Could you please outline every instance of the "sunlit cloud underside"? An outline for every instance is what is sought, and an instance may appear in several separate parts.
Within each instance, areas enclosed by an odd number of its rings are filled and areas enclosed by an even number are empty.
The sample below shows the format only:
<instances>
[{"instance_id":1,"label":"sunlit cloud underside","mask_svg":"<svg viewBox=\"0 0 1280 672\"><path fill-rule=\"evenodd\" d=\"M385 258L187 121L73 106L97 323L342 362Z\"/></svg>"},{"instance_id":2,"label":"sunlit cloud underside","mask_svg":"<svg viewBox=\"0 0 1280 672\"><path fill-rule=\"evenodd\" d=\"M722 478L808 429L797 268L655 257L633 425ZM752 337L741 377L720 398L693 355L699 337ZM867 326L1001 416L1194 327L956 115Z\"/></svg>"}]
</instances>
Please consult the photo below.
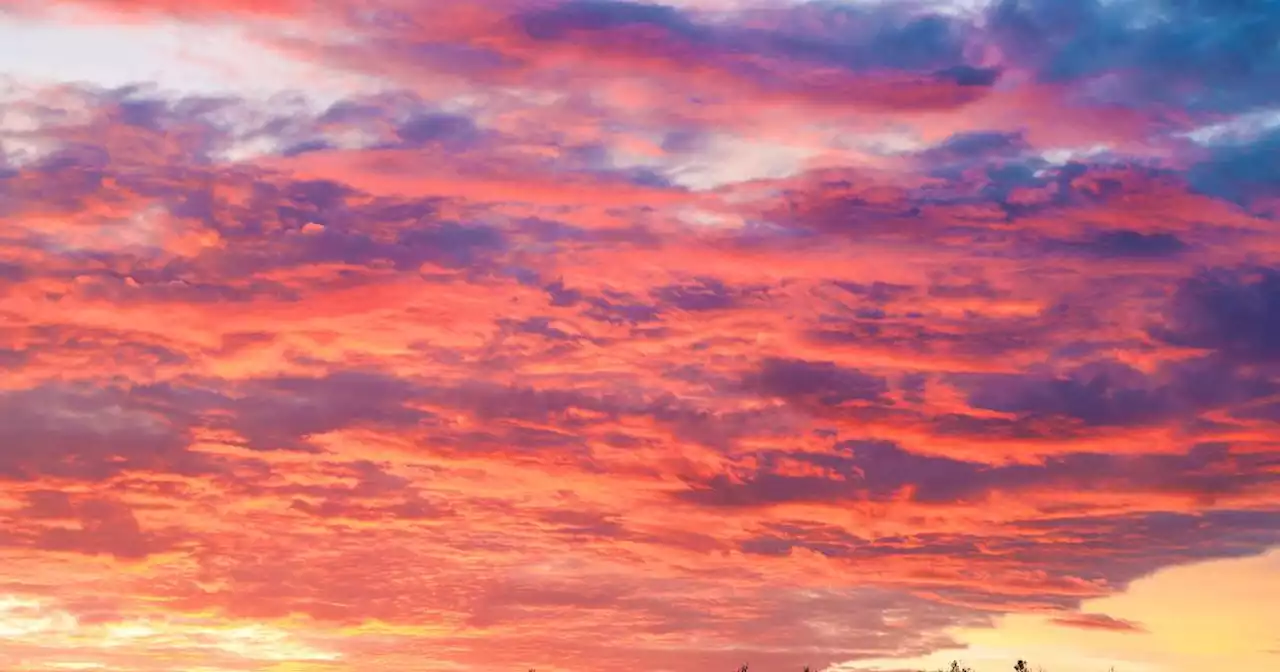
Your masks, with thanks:
<instances>
[{"instance_id":1,"label":"sunlit cloud underside","mask_svg":"<svg viewBox=\"0 0 1280 672\"><path fill-rule=\"evenodd\" d=\"M1007 670L1021 657L1057 672L1178 672L1274 668L1280 657L1280 228L1280 8L1276 4L1122 0L960 2L681 2L667 6L608 0L497 0L486 2L252 0L0 0L0 506L0 670L300 672L719 670L896 672L965 661L982 670Z\"/></svg>"}]
</instances>

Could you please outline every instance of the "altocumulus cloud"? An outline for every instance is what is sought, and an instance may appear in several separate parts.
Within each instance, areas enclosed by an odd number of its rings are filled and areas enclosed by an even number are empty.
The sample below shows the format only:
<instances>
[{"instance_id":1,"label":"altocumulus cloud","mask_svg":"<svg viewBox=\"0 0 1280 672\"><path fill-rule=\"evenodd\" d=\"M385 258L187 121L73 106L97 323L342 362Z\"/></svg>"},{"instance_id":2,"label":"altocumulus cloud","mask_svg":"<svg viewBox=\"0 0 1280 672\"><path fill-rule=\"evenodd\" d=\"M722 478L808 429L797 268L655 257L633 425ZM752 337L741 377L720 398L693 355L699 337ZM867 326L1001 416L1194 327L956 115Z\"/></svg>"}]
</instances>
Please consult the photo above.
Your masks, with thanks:
<instances>
[{"instance_id":1,"label":"altocumulus cloud","mask_svg":"<svg viewBox=\"0 0 1280 672\"><path fill-rule=\"evenodd\" d=\"M1272 2L1001 0L946 13L918 3L640 3L617 0L271 3L67 0L4 3L9 23L159 31L174 23L234 27L314 75L267 99L232 87L215 95L89 82L17 81L0 99L0 496L0 623L22 624L0 663L49 671L73 662L138 672L207 665L246 672L292 661L337 670L419 670L426 653L444 669L727 669L747 659L764 670L919 657L957 645L950 633L1033 611L1066 629L1142 637L1143 623L1079 609L1170 565L1258 554L1279 543L1280 285L1274 126L1280 9ZM730 167L712 183L696 175L706 164Z\"/></svg>"}]
</instances>

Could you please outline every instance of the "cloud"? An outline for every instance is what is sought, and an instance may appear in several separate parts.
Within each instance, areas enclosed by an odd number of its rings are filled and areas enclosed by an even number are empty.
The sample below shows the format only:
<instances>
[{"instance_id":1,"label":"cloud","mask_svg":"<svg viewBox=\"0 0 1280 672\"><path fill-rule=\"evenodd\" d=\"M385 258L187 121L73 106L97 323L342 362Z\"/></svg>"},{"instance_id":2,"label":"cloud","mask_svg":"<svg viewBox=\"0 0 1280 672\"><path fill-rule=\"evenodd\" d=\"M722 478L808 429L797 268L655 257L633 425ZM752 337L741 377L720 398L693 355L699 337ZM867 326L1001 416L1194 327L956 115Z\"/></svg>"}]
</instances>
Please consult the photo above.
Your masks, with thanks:
<instances>
[{"instance_id":1,"label":"cloud","mask_svg":"<svg viewBox=\"0 0 1280 672\"><path fill-rule=\"evenodd\" d=\"M1144 628L1139 624L1126 620L1113 618L1104 614L1079 614L1065 617L1053 618L1052 622L1059 625L1076 628L1095 629L1122 632L1145 632Z\"/></svg>"},{"instance_id":2,"label":"cloud","mask_svg":"<svg viewBox=\"0 0 1280 672\"><path fill-rule=\"evenodd\" d=\"M1178 255L1187 251L1189 246L1172 233L1145 233L1128 230L1102 231L1080 241L1056 241L1049 245L1049 249L1056 249L1078 254L1107 258L1126 259L1160 259Z\"/></svg>"},{"instance_id":3,"label":"cloud","mask_svg":"<svg viewBox=\"0 0 1280 672\"><path fill-rule=\"evenodd\" d=\"M831 362L814 362L774 358L763 361L760 370L747 378L746 384L759 390L767 395L798 402L812 400L823 405L832 406L851 401L880 401L887 390L885 379L861 371L842 368Z\"/></svg>"},{"instance_id":4,"label":"cloud","mask_svg":"<svg viewBox=\"0 0 1280 672\"><path fill-rule=\"evenodd\" d=\"M732 308L753 294L760 294L763 290L755 288L731 288L714 278L704 278L693 283L668 285L657 289L652 292L653 297L661 304L666 304L677 309L693 312L700 312Z\"/></svg>"},{"instance_id":5,"label":"cloud","mask_svg":"<svg viewBox=\"0 0 1280 672\"><path fill-rule=\"evenodd\" d=\"M1181 564L1258 555L1277 544L1277 303L1279 279L1269 155L1270 57L1257 40L1274 22L1257 4L999 2L968 10L917 3L643 3L549 0L435 4L379 1L368 5L75 3L8 15L16 24L220 24L306 69L287 95L182 96L153 85L18 82L0 92L0 480L0 632L22 629L0 666L90 664L132 672L205 666L247 672L267 664L397 670L436 668L599 670L632 667L908 668L989 626L1030 618L1063 637L1144 640L1168 626L1154 612L1093 607Z\"/></svg>"},{"instance_id":6,"label":"cloud","mask_svg":"<svg viewBox=\"0 0 1280 672\"><path fill-rule=\"evenodd\" d=\"M431 114L413 117L396 130L397 136L406 143L415 144L423 144L431 142L440 142L453 147L464 147L475 140L478 132L472 121L464 117L440 114Z\"/></svg>"},{"instance_id":7,"label":"cloud","mask_svg":"<svg viewBox=\"0 0 1280 672\"><path fill-rule=\"evenodd\" d=\"M1001 376L983 377L974 382L968 401L972 407L1010 413L1030 415L1062 415L1093 425L1121 425L1159 421L1177 413L1178 406L1165 389L1153 389L1141 372L1126 366L1104 362L1079 368L1063 378L1038 379L1028 376Z\"/></svg>"},{"instance_id":8,"label":"cloud","mask_svg":"<svg viewBox=\"0 0 1280 672\"><path fill-rule=\"evenodd\" d=\"M0 454L0 472L7 480L36 481L47 476L95 482L127 470L151 470L197 473L207 468L198 457L187 452L183 426L166 414L163 408L150 405L119 388L90 389L49 384L27 390L8 391L0 399L0 417L7 418L0 432L5 448Z\"/></svg>"},{"instance_id":9,"label":"cloud","mask_svg":"<svg viewBox=\"0 0 1280 672\"><path fill-rule=\"evenodd\" d=\"M919 159L926 164L934 164L942 162L978 161L1001 157L1016 157L1028 148L1021 134L993 131L980 131L955 134L933 147L921 153Z\"/></svg>"},{"instance_id":10,"label":"cloud","mask_svg":"<svg viewBox=\"0 0 1280 672\"><path fill-rule=\"evenodd\" d=\"M1066 7L1044 0L1005 0L993 4L988 17L993 35L1010 61L1034 68L1039 77L1052 82L1078 82L1110 75L1118 79L1116 85L1102 89L1098 95L1109 96L1111 102L1138 104L1153 102L1216 110L1242 110L1274 101L1259 83L1280 67L1280 61L1263 36L1276 29L1278 18L1267 4L1219 5L1204 3L1126 1L1121 3L1083 2ZM1166 86L1170 80L1183 84L1177 91Z\"/></svg>"},{"instance_id":11,"label":"cloud","mask_svg":"<svg viewBox=\"0 0 1280 672\"><path fill-rule=\"evenodd\" d=\"M566 39L576 31L604 31L639 26L650 26L676 34L696 33L695 25L675 8L654 4L605 0L577 0L530 12L521 17L521 25L530 36L539 40Z\"/></svg>"},{"instance_id":12,"label":"cloud","mask_svg":"<svg viewBox=\"0 0 1280 672\"><path fill-rule=\"evenodd\" d=\"M1219 268L1205 271L1181 281L1174 293L1165 312L1166 324L1153 331L1157 337L1171 344L1214 351L1231 360L1248 363L1270 363L1280 356L1280 343L1276 336L1280 321L1280 273L1271 268L1251 269L1231 269Z\"/></svg>"},{"instance_id":13,"label":"cloud","mask_svg":"<svg viewBox=\"0 0 1280 672\"><path fill-rule=\"evenodd\" d=\"M405 407L418 393L411 383L388 376L358 372L338 372L321 378L287 377L253 381L226 403L233 416L232 427L248 441L249 446L263 450L300 447L299 441L309 436L359 424L393 427L411 427L431 419L431 413Z\"/></svg>"},{"instance_id":14,"label":"cloud","mask_svg":"<svg viewBox=\"0 0 1280 672\"><path fill-rule=\"evenodd\" d=\"M78 507L79 528L64 528L56 527L45 530L37 542L39 548L50 551L70 551L89 554L105 553L121 559L140 559L151 553L164 549L162 542L143 532L136 518L128 508L117 503L104 500L88 500Z\"/></svg>"},{"instance_id":15,"label":"cloud","mask_svg":"<svg viewBox=\"0 0 1280 672\"><path fill-rule=\"evenodd\" d=\"M1102 453L1070 452L1030 463L997 465L910 452L889 441L850 441L836 444L830 453L797 452L759 455L759 467L734 470L747 473L718 474L677 494L682 498L713 507L760 507L799 502L911 501L926 505L979 503L1005 493L1034 498L1036 491L1115 489L1134 492L1160 492L1176 496L1203 499L1242 494L1261 482L1271 482L1271 478L1258 474L1225 475L1214 471L1222 465L1240 466L1249 472L1275 458L1270 452L1261 456L1234 454L1228 446L1201 443L1183 455L1110 456ZM879 549L864 547L856 537L844 536L840 544L829 546L831 554L848 555L861 551L875 554ZM935 552L949 552L945 547Z\"/></svg>"},{"instance_id":16,"label":"cloud","mask_svg":"<svg viewBox=\"0 0 1280 672\"><path fill-rule=\"evenodd\" d=\"M1249 138L1247 142L1227 142L1212 147L1208 157L1192 166L1187 173L1187 178L1195 187L1213 195L1231 200L1238 203L1247 204L1259 198L1274 197L1275 191L1280 182L1280 174L1268 159L1280 146L1280 133L1274 131L1259 137Z\"/></svg>"}]
</instances>

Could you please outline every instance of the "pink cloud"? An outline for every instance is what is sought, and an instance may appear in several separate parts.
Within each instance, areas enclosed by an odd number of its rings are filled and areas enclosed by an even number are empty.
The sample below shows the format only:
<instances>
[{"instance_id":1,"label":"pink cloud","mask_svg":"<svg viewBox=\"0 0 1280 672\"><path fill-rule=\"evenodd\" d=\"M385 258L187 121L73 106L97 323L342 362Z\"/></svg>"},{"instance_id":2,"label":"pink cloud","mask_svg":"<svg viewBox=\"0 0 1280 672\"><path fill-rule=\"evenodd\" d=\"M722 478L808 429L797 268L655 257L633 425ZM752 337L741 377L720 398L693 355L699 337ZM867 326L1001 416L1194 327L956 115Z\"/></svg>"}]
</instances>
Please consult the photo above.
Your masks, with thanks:
<instances>
[{"instance_id":1,"label":"pink cloud","mask_svg":"<svg viewBox=\"0 0 1280 672\"><path fill-rule=\"evenodd\" d=\"M138 672L208 664L247 672L283 662L323 670L517 666L588 672L618 667L787 666L920 656L954 646L948 629L984 627L1001 613L1054 613L1065 627L1137 631L1141 625L1074 610L1166 565L1257 553L1276 543L1277 287L1280 250L1262 204L1276 185L1250 145L1195 145L1180 133L1222 113L1169 101L1101 100L1097 82L1050 78L1037 50L997 72L969 47L998 38L960 20L883 10L719 15L622 3L546 2L309 15L294 5L113 5L136 20L245 20L285 54L380 76L389 90L328 105L177 98L143 89L104 91L69 85L6 102L24 121L0 130L0 433L0 625L22 633L0 664L85 662Z\"/></svg>"}]
</instances>

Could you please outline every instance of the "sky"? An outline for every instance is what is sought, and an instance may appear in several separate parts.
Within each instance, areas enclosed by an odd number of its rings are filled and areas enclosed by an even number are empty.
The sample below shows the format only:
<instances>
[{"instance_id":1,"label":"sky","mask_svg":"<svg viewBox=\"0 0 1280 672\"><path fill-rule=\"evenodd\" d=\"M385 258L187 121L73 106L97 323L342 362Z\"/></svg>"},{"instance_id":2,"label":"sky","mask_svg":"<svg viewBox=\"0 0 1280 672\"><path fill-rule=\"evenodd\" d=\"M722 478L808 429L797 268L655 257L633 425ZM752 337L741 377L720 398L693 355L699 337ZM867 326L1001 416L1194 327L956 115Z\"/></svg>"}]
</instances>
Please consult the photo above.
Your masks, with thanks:
<instances>
[{"instance_id":1,"label":"sky","mask_svg":"<svg viewBox=\"0 0 1280 672\"><path fill-rule=\"evenodd\" d=\"M903 672L963 663L995 672L1024 658L1053 672L1190 672L1280 668L1280 91L1280 2L1273 0L730 1L524 0L0 0L0 505L0 669L15 672L323 672L658 671Z\"/></svg>"}]
</instances>

